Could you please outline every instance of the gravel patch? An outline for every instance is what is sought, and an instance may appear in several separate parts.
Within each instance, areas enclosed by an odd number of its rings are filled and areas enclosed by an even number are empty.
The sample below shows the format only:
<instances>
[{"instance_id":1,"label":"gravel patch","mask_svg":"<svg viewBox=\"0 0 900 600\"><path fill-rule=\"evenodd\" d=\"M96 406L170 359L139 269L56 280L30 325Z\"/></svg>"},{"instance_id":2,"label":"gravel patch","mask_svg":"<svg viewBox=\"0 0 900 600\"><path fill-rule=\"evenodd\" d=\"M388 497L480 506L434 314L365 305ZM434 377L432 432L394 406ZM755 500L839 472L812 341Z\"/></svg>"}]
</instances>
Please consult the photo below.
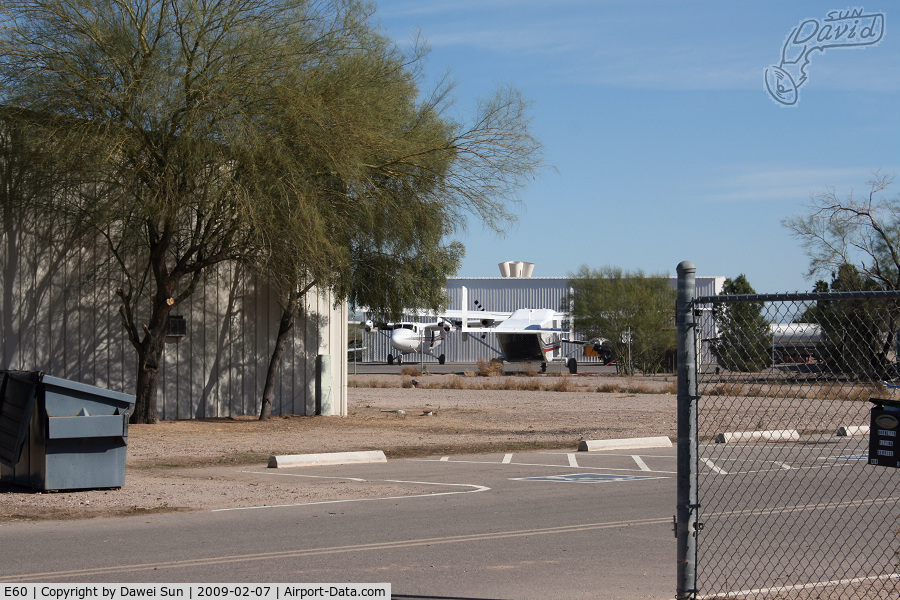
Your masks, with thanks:
<instances>
[{"instance_id":1,"label":"gravel patch","mask_svg":"<svg viewBox=\"0 0 900 600\"><path fill-rule=\"evenodd\" d=\"M580 376L571 378L575 391L539 391L515 389L448 389L456 376L416 376L418 387L406 387L409 377L387 376L362 383L381 387L350 387L348 417L276 417L264 422L251 418L163 421L153 425L131 425L129 431L125 485L119 489L42 492L0 483L0 524L21 521L149 514L166 511L182 511L298 503L432 492L370 481L308 479L299 487L295 478L288 484L265 469L270 455L373 450L383 450L389 458L559 448L577 449L580 440L631 437L666 436L676 439L676 395L666 391L674 385L664 379L642 381L641 386L657 386L661 393L597 392L610 377ZM488 378L471 378L470 386L499 385ZM556 377L541 378L545 385L554 385ZM516 386L526 385L521 378L512 378Z\"/></svg>"}]
</instances>

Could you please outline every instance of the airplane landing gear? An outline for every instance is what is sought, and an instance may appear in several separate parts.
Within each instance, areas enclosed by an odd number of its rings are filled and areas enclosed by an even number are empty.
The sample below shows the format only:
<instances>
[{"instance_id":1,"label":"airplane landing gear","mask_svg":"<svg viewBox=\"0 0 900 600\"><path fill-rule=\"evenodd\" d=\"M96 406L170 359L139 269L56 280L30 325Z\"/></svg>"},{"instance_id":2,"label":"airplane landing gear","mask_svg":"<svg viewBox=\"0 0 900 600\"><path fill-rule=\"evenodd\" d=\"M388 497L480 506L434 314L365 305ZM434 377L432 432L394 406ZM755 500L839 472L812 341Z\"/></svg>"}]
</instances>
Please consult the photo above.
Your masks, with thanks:
<instances>
[{"instance_id":1,"label":"airplane landing gear","mask_svg":"<svg viewBox=\"0 0 900 600\"><path fill-rule=\"evenodd\" d=\"M575 358L569 358L567 361L567 366L570 373L571 374L577 374L577 362Z\"/></svg>"},{"instance_id":2,"label":"airplane landing gear","mask_svg":"<svg viewBox=\"0 0 900 600\"><path fill-rule=\"evenodd\" d=\"M445 354L440 354L438 357L438 361L440 365L444 365L446 360Z\"/></svg>"}]
</instances>

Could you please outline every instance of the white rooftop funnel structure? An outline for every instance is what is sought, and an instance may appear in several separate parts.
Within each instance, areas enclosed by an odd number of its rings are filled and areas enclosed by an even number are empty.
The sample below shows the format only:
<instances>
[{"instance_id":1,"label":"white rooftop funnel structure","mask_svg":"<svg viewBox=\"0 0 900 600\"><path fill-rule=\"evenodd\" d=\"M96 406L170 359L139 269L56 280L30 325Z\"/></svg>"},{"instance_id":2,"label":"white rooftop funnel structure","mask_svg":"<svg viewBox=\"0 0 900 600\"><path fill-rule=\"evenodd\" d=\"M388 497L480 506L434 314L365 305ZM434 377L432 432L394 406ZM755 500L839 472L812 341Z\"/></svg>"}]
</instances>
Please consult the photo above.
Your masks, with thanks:
<instances>
[{"instance_id":1,"label":"white rooftop funnel structure","mask_svg":"<svg viewBox=\"0 0 900 600\"><path fill-rule=\"evenodd\" d=\"M502 277L531 277L534 267L533 263L522 261L507 261L498 264Z\"/></svg>"}]
</instances>

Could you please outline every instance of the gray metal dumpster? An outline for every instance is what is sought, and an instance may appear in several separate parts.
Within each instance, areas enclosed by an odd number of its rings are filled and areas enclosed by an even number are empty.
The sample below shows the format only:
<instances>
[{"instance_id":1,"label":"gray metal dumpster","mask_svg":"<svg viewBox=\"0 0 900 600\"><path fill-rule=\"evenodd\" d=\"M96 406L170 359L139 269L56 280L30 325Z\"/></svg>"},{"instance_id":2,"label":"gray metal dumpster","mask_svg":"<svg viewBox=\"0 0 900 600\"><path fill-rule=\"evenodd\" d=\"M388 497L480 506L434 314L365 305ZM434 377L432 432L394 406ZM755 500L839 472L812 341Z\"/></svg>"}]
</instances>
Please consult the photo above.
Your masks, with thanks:
<instances>
[{"instance_id":1,"label":"gray metal dumpster","mask_svg":"<svg viewBox=\"0 0 900 600\"><path fill-rule=\"evenodd\" d=\"M38 372L0 371L0 481L45 490L112 488L124 486L128 420L134 405L134 396L54 377Z\"/></svg>"}]
</instances>

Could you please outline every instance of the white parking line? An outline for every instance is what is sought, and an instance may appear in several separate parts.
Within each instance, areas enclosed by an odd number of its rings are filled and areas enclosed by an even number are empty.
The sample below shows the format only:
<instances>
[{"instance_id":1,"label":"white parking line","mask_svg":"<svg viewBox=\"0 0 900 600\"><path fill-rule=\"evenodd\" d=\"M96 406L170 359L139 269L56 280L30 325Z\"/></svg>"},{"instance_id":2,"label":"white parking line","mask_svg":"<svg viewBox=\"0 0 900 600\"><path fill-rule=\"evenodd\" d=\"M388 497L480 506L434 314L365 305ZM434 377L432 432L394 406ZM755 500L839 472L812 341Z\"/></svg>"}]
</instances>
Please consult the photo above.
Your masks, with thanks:
<instances>
[{"instance_id":1,"label":"white parking line","mask_svg":"<svg viewBox=\"0 0 900 600\"><path fill-rule=\"evenodd\" d=\"M638 466L642 471L651 471L651 470L642 459L639 455L632 455L632 458Z\"/></svg>"},{"instance_id":2,"label":"white parking line","mask_svg":"<svg viewBox=\"0 0 900 600\"><path fill-rule=\"evenodd\" d=\"M396 500L418 498L429 498L448 495L465 494L490 491L490 487L474 484L468 484L433 482L391 480L380 480L387 483L392 483L460 487L473 488L462 491L439 492L426 494L414 494L399 496L364 498L305 502L276 505L264 505L215 509L210 512L221 512L263 509L332 504L389 500ZM265 472L247 472L264 475L271 473ZM367 481L360 479L359 481Z\"/></svg>"},{"instance_id":3,"label":"white parking line","mask_svg":"<svg viewBox=\"0 0 900 600\"><path fill-rule=\"evenodd\" d=\"M512 460L513 454L509 453L507 455L506 453L502 461L502 464L510 464Z\"/></svg>"},{"instance_id":4,"label":"white parking line","mask_svg":"<svg viewBox=\"0 0 900 600\"><path fill-rule=\"evenodd\" d=\"M763 588L729 592L735 597L739 597L761 595L767 595L772 593L783 594L792 591L796 591L825 588L863 583L867 582L896 580L900 578L900 574L895 574L843 579L785 586L783 585L771 588ZM697 596L702 600L711 600L722 597L717 595L715 596Z\"/></svg>"},{"instance_id":5,"label":"white parking line","mask_svg":"<svg viewBox=\"0 0 900 600\"><path fill-rule=\"evenodd\" d=\"M578 468L579 466L576 455L573 453L569 453L568 456L568 462L570 467L573 467Z\"/></svg>"},{"instance_id":6,"label":"white parking line","mask_svg":"<svg viewBox=\"0 0 900 600\"><path fill-rule=\"evenodd\" d=\"M635 472L642 471L656 473L666 475L674 475L677 471L655 470L651 469L621 468L606 466L590 466L582 465L577 462L577 454L565 453L575 461L574 465L570 463L566 464L528 463L511 462L502 461L503 465L533 467L543 467L565 469L576 468L591 472L598 471L627 472ZM492 465L502 464L495 461L485 461L458 459L446 461L445 458L438 459L410 459L410 460L422 462L450 462L460 464L480 464ZM584 456L583 458L596 458L601 455L595 455L591 457ZM673 458L669 457L661 456L656 458ZM620 456L632 456L630 455L617 455Z\"/></svg>"},{"instance_id":7,"label":"white parking line","mask_svg":"<svg viewBox=\"0 0 900 600\"><path fill-rule=\"evenodd\" d=\"M712 461L706 458L701 458L701 461L709 467L713 471L718 474L727 475L728 472L720 468Z\"/></svg>"},{"instance_id":8,"label":"white parking line","mask_svg":"<svg viewBox=\"0 0 900 600\"><path fill-rule=\"evenodd\" d=\"M312 475L288 472L280 471L282 472L274 471L271 472L267 471L263 472L253 471L242 471L240 472L251 474L259 474L275 476L306 478L331 479L335 479L347 481L365 482L365 479L350 477L326 476Z\"/></svg>"}]
</instances>

